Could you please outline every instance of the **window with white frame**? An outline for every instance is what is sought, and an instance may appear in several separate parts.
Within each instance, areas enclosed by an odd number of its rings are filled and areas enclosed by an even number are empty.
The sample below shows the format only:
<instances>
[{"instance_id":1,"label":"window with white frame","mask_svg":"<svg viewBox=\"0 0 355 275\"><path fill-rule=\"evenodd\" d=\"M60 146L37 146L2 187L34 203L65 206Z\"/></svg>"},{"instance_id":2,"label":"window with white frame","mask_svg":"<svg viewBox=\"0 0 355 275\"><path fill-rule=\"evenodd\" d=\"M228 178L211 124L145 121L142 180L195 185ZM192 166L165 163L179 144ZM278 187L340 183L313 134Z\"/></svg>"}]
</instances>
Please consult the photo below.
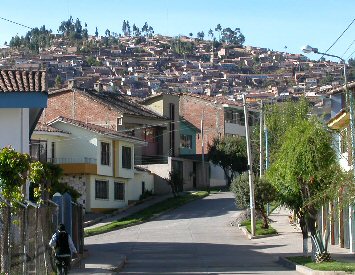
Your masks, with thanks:
<instances>
[{"instance_id":1,"label":"window with white frame","mask_svg":"<svg viewBox=\"0 0 355 275\"><path fill-rule=\"evenodd\" d=\"M105 165L109 166L110 164L110 144L105 142L101 142L101 165Z\"/></svg>"},{"instance_id":2,"label":"window with white frame","mask_svg":"<svg viewBox=\"0 0 355 275\"><path fill-rule=\"evenodd\" d=\"M95 199L108 199L108 196L109 182L104 180L96 180L95 183Z\"/></svg>"},{"instance_id":3,"label":"window with white frame","mask_svg":"<svg viewBox=\"0 0 355 275\"><path fill-rule=\"evenodd\" d=\"M114 182L114 199L117 200L125 200L125 184L122 182Z\"/></svg>"},{"instance_id":4,"label":"window with white frame","mask_svg":"<svg viewBox=\"0 0 355 275\"><path fill-rule=\"evenodd\" d=\"M122 146L122 168L128 169L132 169L132 151L131 147Z\"/></svg>"}]
</instances>

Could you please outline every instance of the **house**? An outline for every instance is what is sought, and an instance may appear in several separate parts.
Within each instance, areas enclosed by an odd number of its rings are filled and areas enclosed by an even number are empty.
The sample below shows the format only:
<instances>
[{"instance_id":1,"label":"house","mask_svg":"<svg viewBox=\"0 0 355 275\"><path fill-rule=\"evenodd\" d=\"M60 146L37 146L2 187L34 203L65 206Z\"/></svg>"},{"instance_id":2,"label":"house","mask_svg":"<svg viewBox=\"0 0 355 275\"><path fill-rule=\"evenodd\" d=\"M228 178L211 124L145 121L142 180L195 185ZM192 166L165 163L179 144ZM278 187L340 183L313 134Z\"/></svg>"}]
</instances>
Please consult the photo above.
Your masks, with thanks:
<instances>
[{"instance_id":1,"label":"house","mask_svg":"<svg viewBox=\"0 0 355 275\"><path fill-rule=\"evenodd\" d=\"M10 70L0 70L0 126L1 130L0 141L0 148L11 145L16 151L23 153L29 153L29 139L43 110L47 105L47 100L48 96L47 91L46 71L32 71Z\"/></svg>"},{"instance_id":2,"label":"house","mask_svg":"<svg viewBox=\"0 0 355 275\"><path fill-rule=\"evenodd\" d=\"M189 94L182 94L180 97L180 116L193 125L201 131L201 133L197 133L196 140L196 152L200 157L200 159L205 158L205 154L207 154L208 144L212 144L214 138L220 138L226 136L245 136L245 124L243 107L241 103L232 101L217 97L200 96ZM217 186L224 185L227 183L225 179L223 170L219 167L209 164L210 170L208 181L209 186ZM250 126L256 125L257 121L257 112L253 109L249 115Z\"/></svg>"},{"instance_id":3,"label":"house","mask_svg":"<svg viewBox=\"0 0 355 275\"><path fill-rule=\"evenodd\" d=\"M46 124L39 123L32 137L31 144L31 153L32 157L42 161L49 161L60 166L63 170L63 176L60 181L64 182L78 190L81 195L79 202L85 206L87 212L104 212L109 211L127 206L130 202L138 200L141 194L147 190L154 191L153 176L147 171L135 170L134 161L134 146L145 146L146 142L142 140L108 128L63 117L58 117Z\"/></svg>"},{"instance_id":4,"label":"house","mask_svg":"<svg viewBox=\"0 0 355 275\"><path fill-rule=\"evenodd\" d=\"M144 140L148 143L146 147L138 146L135 147L136 164L155 162L167 162L167 158L172 152L169 147L163 144L169 144L169 135L163 135L164 131L169 127L170 119L155 112L139 104L120 94L113 92L97 92L93 90L86 90L71 88L64 89L56 90L49 93L48 106L42 114L41 121L45 123L50 121L60 116L109 128L110 129L125 133Z\"/></svg>"},{"instance_id":5,"label":"house","mask_svg":"<svg viewBox=\"0 0 355 275\"><path fill-rule=\"evenodd\" d=\"M328 92L331 102L331 117L327 124L328 128L334 131L334 144L340 165L344 171L349 171L353 169L353 158L352 153L354 149L351 141L352 139L351 135L350 114L347 110L346 105L346 92L343 86ZM324 232L325 230L330 231L330 241L332 245L348 248L350 253L355 253L355 238L354 234L355 222L352 216L353 208L352 206L340 208L340 214L336 213L339 211L334 211L334 207L331 202L328 206L323 206L322 210L319 216L321 228L320 229ZM355 88L355 82L353 82L348 84L348 88L353 95Z\"/></svg>"}]
</instances>

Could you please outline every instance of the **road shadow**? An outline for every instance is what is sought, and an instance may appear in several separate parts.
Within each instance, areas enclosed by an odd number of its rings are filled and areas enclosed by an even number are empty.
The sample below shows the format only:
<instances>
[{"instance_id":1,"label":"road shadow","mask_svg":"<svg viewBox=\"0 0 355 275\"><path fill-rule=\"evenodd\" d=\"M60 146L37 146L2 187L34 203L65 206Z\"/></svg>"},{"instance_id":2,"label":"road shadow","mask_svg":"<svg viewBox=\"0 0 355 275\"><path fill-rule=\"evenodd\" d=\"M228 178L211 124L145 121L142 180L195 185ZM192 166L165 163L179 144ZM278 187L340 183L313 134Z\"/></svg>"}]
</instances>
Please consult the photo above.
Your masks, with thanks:
<instances>
[{"instance_id":1,"label":"road shadow","mask_svg":"<svg viewBox=\"0 0 355 275\"><path fill-rule=\"evenodd\" d=\"M114 242L112 243L86 245L88 250L94 253L87 262L91 264L103 265L112 261L112 255L126 255L127 262L121 274L206 274L220 274L217 272L239 272L246 272L254 274L258 274L258 272L269 271L281 272L290 270L278 263L278 256L291 256L297 254L281 253L270 253L270 250L280 250L284 249L284 245L236 245L201 243L180 243L168 242L164 243L156 242Z\"/></svg>"}]
</instances>

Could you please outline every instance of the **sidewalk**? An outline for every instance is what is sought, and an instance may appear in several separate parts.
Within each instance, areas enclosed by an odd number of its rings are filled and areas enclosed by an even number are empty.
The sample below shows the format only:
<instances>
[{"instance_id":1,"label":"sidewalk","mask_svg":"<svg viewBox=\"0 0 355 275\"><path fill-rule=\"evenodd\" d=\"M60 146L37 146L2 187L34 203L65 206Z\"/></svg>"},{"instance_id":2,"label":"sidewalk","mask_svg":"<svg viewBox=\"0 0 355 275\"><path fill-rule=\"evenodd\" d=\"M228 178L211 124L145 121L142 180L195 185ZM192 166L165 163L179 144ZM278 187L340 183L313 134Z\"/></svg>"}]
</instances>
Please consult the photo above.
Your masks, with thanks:
<instances>
[{"instance_id":1,"label":"sidewalk","mask_svg":"<svg viewBox=\"0 0 355 275\"><path fill-rule=\"evenodd\" d=\"M84 274L88 275L115 274L123 267L126 261L126 256L112 253L108 254L104 254L96 255L94 251L87 251L88 256L81 260L79 267L73 268L70 272L71 275L80 275ZM150 206L167 199L173 196L172 194L167 194L165 195L157 196L153 196L137 204L131 205L123 209L121 209L111 214L97 214L93 215L91 214L87 215L85 219L84 226L86 229L95 228L99 226L105 225L138 212Z\"/></svg>"},{"instance_id":2,"label":"sidewalk","mask_svg":"<svg viewBox=\"0 0 355 275\"><path fill-rule=\"evenodd\" d=\"M274 236L251 239L251 243L257 246L261 244L270 246L271 248L263 249L262 253L269 253L273 254L282 258L279 262L284 265L283 259L288 256L298 256L302 255L303 247L301 229L297 226L290 224L288 217L290 213L287 209L283 208L278 208L269 216L272 221L270 225L278 231L278 235ZM355 262L355 255L350 253L348 249L341 248L337 245L329 245L328 250L334 260L348 262ZM310 238L309 237L308 247L309 251L308 255L310 255L312 246ZM316 274L316 272L306 273L309 274Z\"/></svg>"}]
</instances>

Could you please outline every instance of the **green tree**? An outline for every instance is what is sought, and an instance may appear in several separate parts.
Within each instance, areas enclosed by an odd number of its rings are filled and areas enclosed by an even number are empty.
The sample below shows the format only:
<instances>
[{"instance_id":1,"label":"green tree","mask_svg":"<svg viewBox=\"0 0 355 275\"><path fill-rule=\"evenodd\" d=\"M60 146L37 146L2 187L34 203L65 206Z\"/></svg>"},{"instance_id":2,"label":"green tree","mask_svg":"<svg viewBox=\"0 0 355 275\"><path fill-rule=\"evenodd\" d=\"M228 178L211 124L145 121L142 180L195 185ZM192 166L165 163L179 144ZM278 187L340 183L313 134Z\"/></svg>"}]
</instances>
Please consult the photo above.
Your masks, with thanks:
<instances>
[{"instance_id":1,"label":"green tree","mask_svg":"<svg viewBox=\"0 0 355 275\"><path fill-rule=\"evenodd\" d=\"M99 33L98 32L98 28L96 26L95 32L95 36L98 37Z\"/></svg>"},{"instance_id":2,"label":"green tree","mask_svg":"<svg viewBox=\"0 0 355 275\"><path fill-rule=\"evenodd\" d=\"M212 41L214 37L214 34L212 30L213 29L209 29L208 34L210 37Z\"/></svg>"},{"instance_id":3,"label":"green tree","mask_svg":"<svg viewBox=\"0 0 355 275\"><path fill-rule=\"evenodd\" d=\"M205 35L203 31L197 33L197 38L202 41L204 39L204 35Z\"/></svg>"},{"instance_id":4,"label":"green tree","mask_svg":"<svg viewBox=\"0 0 355 275\"><path fill-rule=\"evenodd\" d=\"M221 39L221 34L222 28L220 24L217 24L216 29L215 27L215 32L216 30L219 34L219 42Z\"/></svg>"},{"instance_id":5,"label":"green tree","mask_svg":"<svg viewBox=\"0 0 355 275\"><path fill-rule=\"evenodd\" d=\"M55 79L55 86L57 87L61 87L62 81L62 79L60 75L57 75Z\"/></svg>"},{"instance_id":6,"label":"green tree","mask_svg":"<svg viewBox=\"0 0 355 275\"><path fill-rule=\"evenodd\" d=\"M212 144L208 144L208 158L212 163L221 167L224 171L227 181L228 186L230 186L232 181L236 174L240 174L247 170L248 166L246 146L246 142L245 138L228 136L227 137L215 139L213 140Z\"/></svg>"},{"instance_id":7,"label":"green tree","mask_svg":"<svg viewBox=\"0 0 355 275\"><path fill-rule=\"evenodd\" d=\"M306 98L302 97L298 102L290 101L282 102L271 104L265 105L266 125L269 133L268 140L268 145L270 149L270 159L272 163L273 157L277 151L281 146L283 138L285 133L289 127L293 127L299 120L305 120L310 112L309 103Z\"/></svg>"},{"instance_id":8,"label":"green tree","mask_svg":"<svg viewBox=\"0 0 355 275\"><path fill-rule=\"evenodd\" d=\"M107 37L110 37L111 31L110 33L109 29L106 29L105 34Z\"/></svg>"},{"instance_id":9,"label":"green tree","mask_svg":"<svg viewBox=\"0 0 355 275\"><path fill-rule=\"evenodd\" d=\"M171 188L174 196L175 197L177 196L179 192L183 191L183 180L181 176L177 171L173 170L169 172L169 178L164 179L167 181Z\"/></svg>"},{"instance_id":10,"label":"green tree","mask_svg":"<svg viewBox=\"0 0 355 275\"><path fill-rule=\"evenodd\" d=\"M229 44L233 44L238 46L242 46L245 41L245 38L243 34L241 33L239 28L237 28L234 30L228 27L229 28L224 28L222 32L222 36L221 41L226 43Z\"/></svg>"},{"instance_id":11,"label":"green tree","mask_svg":"<svg viewBox=\"0 0 355 275\"><path fill-rule=\"evenodd\" d=\"M270 168L267 172L267 177L276 189L279 201L296 212L300 220L300 225L302 230L303 238L307 239L309 230L312 236L316 236L316 222L319 206L327 201L326 191L331 190L336 193L336 182L340 171L332 144L332 138L330 133L326 131L321 123L315 118L310 119L301 119L296 121L292 126L287 128L280 147Z\"/></svg>"},{"instance_id":12,"label":"green tree","mask_svg":"<svg viewBox=\"0 0 355 275\"><path fill-rule=\"evenodd\" d=\"M259 176L254 176L254 189L255 209L263 218L263 225L262 227L266 229L269 228L268 219L267 214L265 208L266 204L270 203L274 201L276 197L276 191L272 184L264 178L260 178ZM249 181L249 177L248 173L243 173L240 177L236 177L233 181L231 186L231 190L235 195L237 207L244 208L250 207L250 196Z\"/></svg>"}]
</instances>

